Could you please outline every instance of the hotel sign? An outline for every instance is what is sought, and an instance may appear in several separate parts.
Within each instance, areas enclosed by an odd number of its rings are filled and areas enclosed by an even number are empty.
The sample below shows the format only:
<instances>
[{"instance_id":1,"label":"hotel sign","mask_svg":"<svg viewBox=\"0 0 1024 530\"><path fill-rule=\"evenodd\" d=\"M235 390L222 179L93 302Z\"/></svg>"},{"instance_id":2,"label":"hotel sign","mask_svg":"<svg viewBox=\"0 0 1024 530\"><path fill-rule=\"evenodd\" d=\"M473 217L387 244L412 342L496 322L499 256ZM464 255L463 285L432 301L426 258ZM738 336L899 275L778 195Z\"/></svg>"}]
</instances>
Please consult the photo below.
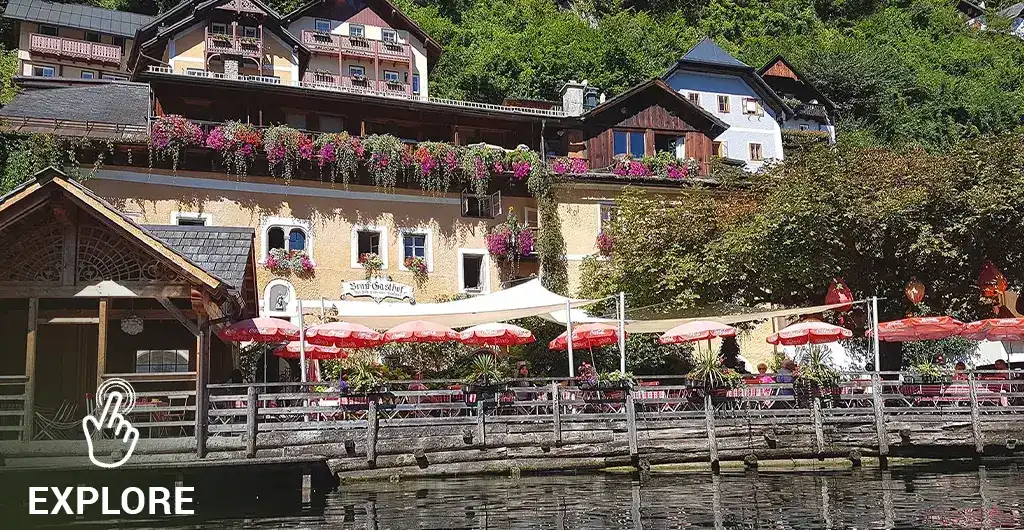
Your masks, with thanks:
<instances>
[{"instance_id":1,"label":"hotel sign","mask_svg":"<svg viewBox=\"0 0 1024 530\"><path fill-rule=\"evenodd\" d=\"M413 286L397 283L385 278L372 278L368 280L346 281L342 283L341 295L343 299L346 295L358 298L363 297L372 298L375 302L380 303L387 299L408 300L410 304L415 304Z\"/></svg>"}]
</instances>

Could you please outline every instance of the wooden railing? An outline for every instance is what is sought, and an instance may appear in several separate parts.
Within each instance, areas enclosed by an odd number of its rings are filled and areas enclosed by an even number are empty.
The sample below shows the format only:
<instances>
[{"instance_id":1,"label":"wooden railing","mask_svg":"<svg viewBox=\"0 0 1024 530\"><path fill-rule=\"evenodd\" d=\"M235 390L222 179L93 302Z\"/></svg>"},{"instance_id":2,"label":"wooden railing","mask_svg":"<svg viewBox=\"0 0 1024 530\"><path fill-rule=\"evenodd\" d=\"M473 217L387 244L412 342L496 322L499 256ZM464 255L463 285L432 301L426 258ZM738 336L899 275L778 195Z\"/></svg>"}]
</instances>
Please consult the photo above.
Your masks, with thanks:
<instances>
[{"instance_id":1,"label":"wooden railing","mask_svg":"<svg viewBox=\"0 0 1024 530\"><path fill-rule=\"evenodd\" d=\"M0 376L0 440L7 440L14 439L23 440L29 438L24 434L25 420L25 387L28 380L27 376Z\"/></svg>"},{"instance_id":2,"label":"wooden railing","mask_svg":"<svg viewBox=\"0 0 1024 530\"><path fill-rule=\"evenodd\" d=\"M261 38L234 37L227 35L208 33L206 40L206 53L217 53L234 54L262 61L262 53L263 47Z\"/></svg>"},{"instance_id":3,"label":"wooden railing","mask_svg":"<svg viewBox=\"0 0 1024 530\"><path fill-rule=\"evenodd\" d=\"M303 30L301 39L303 43L313 51L370 58L379 57L383 59L404 62L411 62L411 46L407 43L403 43L332 34L313 30Z\"/></svg>"},{"instance_id":4,"label":"wooden railing","mask_svg":"<svg viewBox=\"0 0 1024 530\"><path fill-rule=\"evenodd\" d=\"M119 46L110 45L92 42L33 33L30 37L30 51L75 59L121 65L122 51Z\"/></svg>"}]
</instances>

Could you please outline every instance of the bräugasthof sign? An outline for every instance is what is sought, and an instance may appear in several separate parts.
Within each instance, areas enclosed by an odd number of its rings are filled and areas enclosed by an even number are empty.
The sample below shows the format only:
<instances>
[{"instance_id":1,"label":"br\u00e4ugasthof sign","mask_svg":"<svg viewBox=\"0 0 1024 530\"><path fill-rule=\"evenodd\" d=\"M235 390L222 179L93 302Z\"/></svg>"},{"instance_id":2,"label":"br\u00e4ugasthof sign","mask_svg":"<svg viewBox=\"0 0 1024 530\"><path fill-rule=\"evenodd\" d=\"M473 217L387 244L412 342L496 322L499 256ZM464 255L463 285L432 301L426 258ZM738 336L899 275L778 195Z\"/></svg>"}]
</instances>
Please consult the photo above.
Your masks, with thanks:
<instances>
[{"instance_id":1,"label":"br\u00e4ugasthof sign","mask_svg":"<svg viewBox=\"0 0 1024 530\"><path fill-rule=\"evenodd\" d=\"M413 286L411 286L394 282L386 278L372 278L368 280L346 281L342 283L341 297L343 298L347 295L355 297L368 297L379 303L387 299L406 300L413 304L415 303Z\"/></svg>"}]
</instances>

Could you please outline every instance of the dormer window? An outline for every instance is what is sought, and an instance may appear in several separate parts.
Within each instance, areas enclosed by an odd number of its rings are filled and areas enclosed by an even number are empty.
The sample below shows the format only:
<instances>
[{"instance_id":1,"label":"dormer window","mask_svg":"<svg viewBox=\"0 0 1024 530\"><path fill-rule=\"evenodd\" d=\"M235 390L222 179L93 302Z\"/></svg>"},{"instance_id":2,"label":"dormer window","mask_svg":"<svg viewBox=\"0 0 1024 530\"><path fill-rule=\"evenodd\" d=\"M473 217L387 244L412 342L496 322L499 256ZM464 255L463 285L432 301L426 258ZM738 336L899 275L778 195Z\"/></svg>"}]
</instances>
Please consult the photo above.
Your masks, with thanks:
<instances>
[{"instance_id":1,"label":"dormer window","mask_svg":"<svg viewBox=\"0 0 1024 530\"><path fill-rule=\"evenodd\" d=\"M365 34L364 25L351 24L349 28L349 36L355 38L364 38Z\"/></svg>"},{"instance_id":2,"label":"dormer window","mask_svg":"<svg viewBox=\"0 0 1024 530\"><path fill-rule=\"evenodd\" d=\"M215 22L211 24L210 29L210 33L220 35L229 35L227 25L228 24Z\"/></svg>"},{"instance_id":3,"label":"dormer window","mask_svg":"<svg viewBox=\"0 0 1024 530\"><path fill-rule=\"evenodd\" d=\"M314 26L315 31L320 32L327 33L331 33L332 25L330 20L322 19L315 19Z\"/></svg>"}]
</instances>

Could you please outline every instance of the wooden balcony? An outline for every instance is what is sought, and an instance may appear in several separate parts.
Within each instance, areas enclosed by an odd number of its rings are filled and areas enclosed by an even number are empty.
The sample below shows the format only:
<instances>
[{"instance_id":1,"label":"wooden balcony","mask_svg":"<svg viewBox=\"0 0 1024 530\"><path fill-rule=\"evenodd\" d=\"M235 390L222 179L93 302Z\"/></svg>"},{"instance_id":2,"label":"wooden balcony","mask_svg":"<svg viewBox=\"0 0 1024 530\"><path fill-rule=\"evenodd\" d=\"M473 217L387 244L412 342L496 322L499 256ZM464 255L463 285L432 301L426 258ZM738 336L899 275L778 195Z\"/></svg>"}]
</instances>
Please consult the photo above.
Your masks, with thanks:
<instances>
[{"instance_id":1,"label":"wooden balcony","mask_svg":"<svg viewBox=\"0 0 1024 530\"><path fill-rule=\"evenodd\" d=\"M309 30L303 30L301 41L315 53L368 58L379 58L383 60L402 62L411 63L411 46L406 43L396 43L342 35L338 35Z\"/></svg>"},{"instance_id":2,"label":"wooden balcony","mask_svg":"<svg viewBox=\"0 0 1024 530\"><path fill-rule=\"evenodd\" d=\"M233 37L229 35L212 34L208 34L206 41L206 54L220 54L237 55L254 59L258 61L262 61L262 39L258 38L244 37Z\"/></svg>"},{"instance_id":3,"label":"wooden balcony","mask_svg":"<svg viewBox=\"0 0 1024 530\"><path fill-rule=\"evenodd\" d=\"M406 62L411 60L411 46L407 43L400 43L384 41L378 41L378 53L381 59L392 60L402 62Z\"/></svg>"},{"instance_id":4,"label":"wooden balcony","mask_svg":"<svg viewBox=\"0 0 1024 530\"><path fill-rule=\"evenodd\" d=\"M379 93L407 96L411 94L409 84L395 81L382 80L378 82L378 89Z\"/></svg>"},{"instance_id":5,"label":"wooden balcony","mask_svg":"<svg viewBox=\"0 0 1024 530\"><path fill-rule=\"evenodd\" d=\"M121 48L117 46L67 38L56 37L40 34L30 34L30 52L44 54L67 59L116 65L121 65L122 53Z\"/></svg>"}]
</instances>

